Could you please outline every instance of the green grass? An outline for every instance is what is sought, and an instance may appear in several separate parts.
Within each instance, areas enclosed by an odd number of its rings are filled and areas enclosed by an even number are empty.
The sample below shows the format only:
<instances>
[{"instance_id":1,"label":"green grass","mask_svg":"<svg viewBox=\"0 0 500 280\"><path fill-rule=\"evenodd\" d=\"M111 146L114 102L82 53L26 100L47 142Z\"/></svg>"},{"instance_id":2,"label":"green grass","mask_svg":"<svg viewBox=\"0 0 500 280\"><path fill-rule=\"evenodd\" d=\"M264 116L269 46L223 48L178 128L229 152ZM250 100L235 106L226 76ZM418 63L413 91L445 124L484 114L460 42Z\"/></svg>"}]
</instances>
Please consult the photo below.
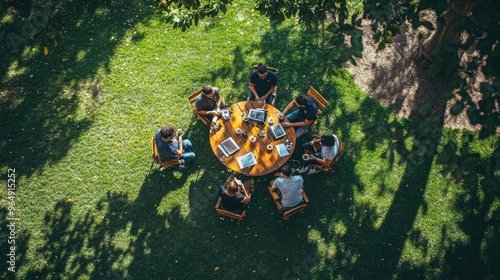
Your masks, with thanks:
<instances>
[{"instance_id":1,"label":"green grass","mask_svg":"<svg viewBox=\"0 0 500 280\"><path fill-rule=\"evenodd\" d=\"M16 168L16 216L21 219L16 230L16 278L21 279L240 279L451 279L492 279L499 276L499 198L477 189L468 189L441 176L433 160L389 168L387 161L379 157L386 144L362 133L361 128L381 105L359 89L349 74L342 70L338 76L324 77L320 69L314 67L322 51L317 44L322 35L301 28L290 22L278 27L261 18L251 5L237 2L227 14L185 32L173 30L146 4L116 4L90 15L71 18L63 40L45 56L38 47L28 47L20 60L3 45L0 70L3 76L1 102L0 170L6 183L8 168ZM288 221L282 222L265 188L271 176L254 178L256 189L244 222L218 219L213 207L217 199L217 186L230 174L213 155L207 142L208 130L194 117L186 96L206 83L219 87L226 102L231 103L246 99L250 66L259 62L280 68L277 107L282 109L292 97L314 85L330 102L314 132L335 132L346 145L346 150L333 175L317 174L304 179L310 202L304 213L294 216ZM151 170L150 141L157 129L167 123L183 128L194 145L197 158L194 164L160 172ZM478 143L477 150L486 157L498 142L498 138ZM3 225L0 230L0 248L3 255L8 254L8 229ZM7 192L1 191L2 223L7 223ZM445 129L440 139L460 137L461 132ZM12 277L3 261L2 277ZM309 133L300 141L308 141Z\"/></svg>"}]
</instances>

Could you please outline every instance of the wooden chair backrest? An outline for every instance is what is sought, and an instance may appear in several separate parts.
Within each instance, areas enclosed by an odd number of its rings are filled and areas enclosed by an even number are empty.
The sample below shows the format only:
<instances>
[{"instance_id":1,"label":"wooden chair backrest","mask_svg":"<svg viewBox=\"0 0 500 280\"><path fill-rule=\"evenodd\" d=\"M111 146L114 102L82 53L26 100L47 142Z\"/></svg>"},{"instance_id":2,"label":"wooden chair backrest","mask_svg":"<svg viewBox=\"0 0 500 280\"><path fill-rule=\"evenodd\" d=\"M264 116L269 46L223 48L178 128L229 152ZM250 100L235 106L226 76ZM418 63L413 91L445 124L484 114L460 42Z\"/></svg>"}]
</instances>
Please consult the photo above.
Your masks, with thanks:
<instances>
[{"instance_id":1,"label":"wooden chair backrest","mask_svg":"<svg viewBox=\"0 0 500 280\"><path fill-rule=\"evenodd\" d=\"M203 90L202 88L194 92L188 96L188 99L193 108L194 113L198 116L198 117L205 125L210 126L210 122L208 118L204 115L203 115L196 113L195 108L195 104L194 104L197 99L197 98L202 91Z\"/></svg>"},{"instance_id":2,"label":"wooden chair backrest","mask_svg":"<svg viewBox=\"0 0 500 280\"><path fill-rule=\"evenodd\" d=\"M266 66L267 69L276 73L278 72L278 69L274 67ZM253 68L255 70L257 69L257 65L254 65Z\"/></svg>"},{"instance_id":3,"label":"wooden chair backrest","mask_svg":"<svg viewBox=\"0 0 500 280\"><path fill-rule=\"evenodd\" d=\"M220 215L229 217L233 219L238 219L236 220L242 221L246 214L246 210L244 210L239 214L228 211L220 208L221 202L222 202L222 198L220 196L215 206L216 212Z\"/></svg>"},{"instance_id":4,"label":"wooden chair backrest","mask_svg":"<svg viewBox=\"0 0 500 280\"><path fill-rule=\"evenodd\" d=\"M332 169L333 164L337 162L339 160L343 153L344 149L344 144L343 142L339 142L339 149L337 154L331 162L327 165L315 164L314 166L322 170L323 171L331 171Z\"/></svg>"},{"instance_id":5,"label":"wooden chair backrest","mask_svg":"<svg viewBox=\"0 0 500 280\"><path fill-rule=\"evenodd\" d=\"M311 97L316 103L318 105L317 116L319 117L322 113L326 107L329 103L318 91L311 86L307 93L307 96Z\"/></svg>"},{"instance_id":6,"label":"wooden chair backrest","mask_svg":"<svg viewBox=\"0 0 500 280\"><path fill-rule=\"evenodd\" d=\"M283 216L283 220L287 220L289 217L297 213L304 211L305 207L306 207L309 200L304 190L303 189L302 194L304 203L301 204L291 209L287 210L282 213ZM277 192L275 191L271 191L272 186L269 186L268 189L277 208L279 212L280 210L280 206L282 206L280 202L280 198Z\"/></svg>"},{"instance_id":7,"label":"wooden chair backrest","mask_svg":"<svg viewBox=\"0 0 500 280\"><path fill-rule=\"evenodd\" d=\"M155 162L162 165L162 167L167 168L171 166L179 165L183 163L178 159L174 159L166 162L162 162L159 158L158 151L156 145L155 139L153 136L152 141L152 156Z\"/></svg>"},{"instance_id":8,"label":"wooden chair backrest","mask_svg":"<svg viewBox=\"0 0 500 280\"><path fill-rule=\"evenodd\" d=\"M191 105L192 104L194 107L194 103L199 95L201 93L203 89L202 88L194 92L188 96L188 99Z\"/></svg>"},{"instance_id":9,"label":"wooden chair backrest","mask_svg":"<svg viewBox=\"0 0 500 280\"><path fill-rule=\"evenodd\" d=\"M306 207L309 200L304 190L302 193L304 203L289 210L288 210L283 213L283 220L286 220L291 216L297 213L302 212L303 212Z\"/></svg>"}]
</instances>

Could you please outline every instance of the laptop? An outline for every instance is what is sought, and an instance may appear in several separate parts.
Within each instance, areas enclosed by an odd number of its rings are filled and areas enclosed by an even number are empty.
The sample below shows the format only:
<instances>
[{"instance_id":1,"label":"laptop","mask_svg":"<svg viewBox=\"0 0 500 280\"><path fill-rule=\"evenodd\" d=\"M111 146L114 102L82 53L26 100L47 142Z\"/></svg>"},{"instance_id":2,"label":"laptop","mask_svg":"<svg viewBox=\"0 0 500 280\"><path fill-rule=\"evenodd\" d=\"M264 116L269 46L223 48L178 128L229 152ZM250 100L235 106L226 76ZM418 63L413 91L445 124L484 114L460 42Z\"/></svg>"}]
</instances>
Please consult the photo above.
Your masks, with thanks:
<instances>
[{"instance_id":1,"label":"laptop","mask_svg":"<svg viewBox=\"0 0 500 280\"><path fill-rule=\"evenodd\" d=\"M234 138L230 137L229 138L225 140L221 143L218 146L218 147L223 153L226 157L227 157L231 155L240 149L240 148L237 144L233 139Z\"/></svg>"},{"instance_id":2,"label":"laptop","mask_svg":"<svg viewBox=\"0 0 500 280\"><path fill-rule=\"evenodd\" d=\"M250 109L248 116L248 119L252 121L255 121L259 123L265 123L266 121L267 115L267 111L264 109Z\"/></svg>"},{"instance_id":3,"label":"laptop","mask_svg":"<svg viewBox=\"0 0 500 280\"><path fill-rule=\"evenodd\" d=\"M285 136L286 134L285 130L284 129L281 124L277 124L272 126L271 127L270 125L269 130L271 134L275 140L279 139Z\"/></svg>"}]
</instances>

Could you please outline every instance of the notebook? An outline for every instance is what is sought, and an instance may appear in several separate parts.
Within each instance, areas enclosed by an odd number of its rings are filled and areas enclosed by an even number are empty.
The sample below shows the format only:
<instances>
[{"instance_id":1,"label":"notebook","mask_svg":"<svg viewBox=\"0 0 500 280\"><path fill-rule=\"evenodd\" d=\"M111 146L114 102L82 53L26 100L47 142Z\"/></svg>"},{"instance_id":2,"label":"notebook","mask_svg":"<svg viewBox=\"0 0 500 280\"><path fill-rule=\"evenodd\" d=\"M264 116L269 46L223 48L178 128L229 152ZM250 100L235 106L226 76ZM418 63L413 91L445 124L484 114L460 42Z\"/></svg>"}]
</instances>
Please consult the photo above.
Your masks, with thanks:
<instances>
[{"instance_id":1,"label":"notebook","mask_svg":"<svg viewBox=\"0 0 500 280\"><path fill-rule=\"evenodd\" d=\"M229 138L225 140L221 143L218 146L218 147L223 153L226 157L230 156L231 155L240 149L240 148L231 136Z\"/></svg>"},{"instance_id":2,"label":"notebook","mask_svg":"<svg viewBox=\"0 0 500 280\"><path fill-rule=\"evenodd\" d=\"M281 143L277 145L276 144L276 148L280 157L286 156L290 154L289 153L285 145L286 144Z\"/></svg>"},{"instance_id":3,"label":"notebook","mask_svg":"<svg viewBox=\"0 0 500 280\"><path fill-rule=\"evenodd\" d=\"M283 137L287 134L286 133L284 129L281 124L275 124L277 125L270 126L269 129L271 134L275 140Z\"/></svg>"},{"instance_id":4,"label":"notebook","mask_svg":"<svg viewBox=\"0 0 500 280\"><path fill-rule=\"evenodd\" d=\"M237 161L241 170L247 167L255 165L257 163L256 158L256 156L252 153L251 152L237 158Z\"/></svg>"},{"instance_id":5,"label":"notebook","mask_svg":"<svg viewBox=\"0 0 500 280\"><path fill-rule=\"evenodd\" d=\"M258 122L259 123L265 123L267 115L267 111L263 109L250 109L248 116L249 120Z\"/></svg>"}]
</instances>

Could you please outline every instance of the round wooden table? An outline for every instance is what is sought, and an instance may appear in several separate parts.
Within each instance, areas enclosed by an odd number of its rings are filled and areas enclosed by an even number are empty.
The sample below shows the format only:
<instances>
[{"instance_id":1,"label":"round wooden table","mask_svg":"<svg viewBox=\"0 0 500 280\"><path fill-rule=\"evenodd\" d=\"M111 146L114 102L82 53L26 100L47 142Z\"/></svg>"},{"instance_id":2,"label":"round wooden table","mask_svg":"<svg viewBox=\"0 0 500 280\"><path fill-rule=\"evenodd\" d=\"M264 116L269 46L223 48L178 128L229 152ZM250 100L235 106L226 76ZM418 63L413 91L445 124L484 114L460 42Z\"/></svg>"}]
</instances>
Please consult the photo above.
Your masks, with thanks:
<instances>
[{"instance_id":1,"label":"round wooden table","mask_svg":"<svg viewBox=\"0 0 500 280\"><path fill-rule=\"evenodd\" d=\"M232 112L229 120L224 120L221 116L216 122L221 126L219 130L210 132L209 138L209 142L214 153L221 163L230 169L246 176L258 176L268 174L280 168L291 156L296 146L296 139L294 127L284 128L286 135L276 141L271 134L270 136L269 125L267 119L271 117L275 119L275 124L279 122L278 114L279 112L274 106L257 101L245 101L234 104L229 108ZM266 122L262 124L252 121L244 121L243 117L249 113L250 109L256 109L263 108L268 110ZM224 153L219 149L218 145L230 137L234 139L240 149L232 155L225 157ZM256 157L257 164L241 169L236 158L252 152ZM292 148L288 151L288 155L280 157L276 147L269 151L266 147L270 144L274 146L282 143L285 144L287 140L292 141ZM247 136L235 134L237 127L247 132ZM251 144L250 137L256 136L256 142ZM263 136L258 135L261 130L267 133Z\"/></svg>"}]
</instances>

